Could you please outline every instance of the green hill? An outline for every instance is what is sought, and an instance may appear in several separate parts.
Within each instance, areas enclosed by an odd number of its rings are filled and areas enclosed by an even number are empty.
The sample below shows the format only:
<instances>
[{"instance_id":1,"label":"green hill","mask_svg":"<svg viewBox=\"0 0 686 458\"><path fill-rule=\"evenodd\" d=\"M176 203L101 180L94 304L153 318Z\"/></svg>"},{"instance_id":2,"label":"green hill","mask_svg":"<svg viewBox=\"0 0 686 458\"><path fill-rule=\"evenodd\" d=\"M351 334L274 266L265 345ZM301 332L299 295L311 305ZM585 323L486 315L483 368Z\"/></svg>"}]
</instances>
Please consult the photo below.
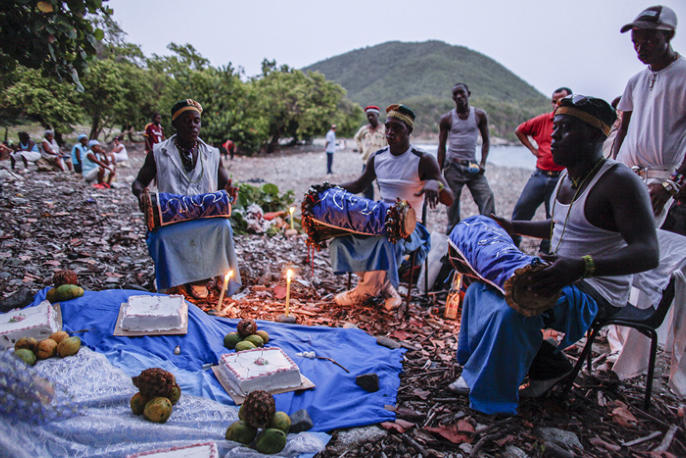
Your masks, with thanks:
<instances>
[{"instance_id":1,"label":"green hill","mask_svg":"<svg viewBox=\"0 0 686 458\"><path fill-rule=\"evenodd\" d=\"M438 132L438 120L441 114L454 107L451 97L451 90L456 82L467 82L472 94L471 104L485 110L489 115L492 134L514 140L513 130L520 122L550 109L548 98L503 66L491 58L462 46L455 46L439 41L429 41L418 43L392 41L352 51L312 64L302 70L323 72L327 79L337 82L347 90L348 98L361 105L374 104L384 107L395 102L406 103L417 112L417 131L424 134Z\"/></svg>"}]
</instances>

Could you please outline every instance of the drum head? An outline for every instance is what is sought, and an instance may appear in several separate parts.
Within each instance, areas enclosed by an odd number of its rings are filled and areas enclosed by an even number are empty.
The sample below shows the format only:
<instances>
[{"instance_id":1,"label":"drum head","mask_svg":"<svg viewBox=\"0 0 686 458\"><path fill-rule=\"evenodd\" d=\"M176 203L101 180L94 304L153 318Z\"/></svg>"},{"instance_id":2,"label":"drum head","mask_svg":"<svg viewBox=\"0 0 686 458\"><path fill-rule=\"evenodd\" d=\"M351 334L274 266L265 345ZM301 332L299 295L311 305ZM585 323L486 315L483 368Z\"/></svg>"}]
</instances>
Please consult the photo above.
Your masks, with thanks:
<instances>
[{"instance_id":1,"label":"drum head","mask_svg":"<svg viewBox=\"0 0 686 458\"><path fill-rule=\"evenodd\" d=\"M535 293L528 289L532 282L531 274L547 267L545 264L539 263L538 264L528 265L514 271L516 272L504 283L505 295L505 299L509 306L524 316L530 317L538 315L550 309L555 306L562 291L558 291L554 294L550 296L543 296Z\"/></svg>"},{"instance_id":2,"label":"drum head","mask_svg":"<svg viewBox=\"0 0 686 458\"><path fill-rule=\"evenodd\" d=\"M406 204L401 212L401 230L402 232L401 237L406 238L410 236L415 229L417 221L415 209Z\"/></svg>"}]
</instances>

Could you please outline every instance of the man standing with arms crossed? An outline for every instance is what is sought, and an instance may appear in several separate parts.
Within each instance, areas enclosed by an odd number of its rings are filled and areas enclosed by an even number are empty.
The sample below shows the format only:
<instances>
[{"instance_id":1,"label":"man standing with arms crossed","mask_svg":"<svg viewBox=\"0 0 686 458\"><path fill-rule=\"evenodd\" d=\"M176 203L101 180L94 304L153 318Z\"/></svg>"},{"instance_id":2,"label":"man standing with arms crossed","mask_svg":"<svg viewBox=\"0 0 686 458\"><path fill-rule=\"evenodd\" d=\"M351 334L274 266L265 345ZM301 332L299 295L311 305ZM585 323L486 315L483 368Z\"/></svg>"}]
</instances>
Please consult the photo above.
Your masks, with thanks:
<instances>
[{"instance_id":1,"label":"man standing with arms crossed","mask_svg":"<svg viewBox=\"0 0 686 458\"><path fill-rule=\"evenodd\" d=\"M363 162L362 169L364 173L367 161L372 154L387 146L385 127L383 124L380 124L378 118L380 111L379 106L370 105L365 108L365 114L369 123L361 127L355 135L354 139L361 154L361 158ZM363 192L364 197L373 200L374 198L374 191L371 183Z\"/></svg>"},{"instance_id":2,"label":"man standing with arms crossed","mask_svg":"<svg viewBox=\"0 0 686 458\"><path fill-rule=\"evenodd\" d=\"M552 192L556 185L563 167L556 164L553 160L550 149L553 124L554 112L558 105L560 100L573 92L565 86L553 91L552 98L553 111L535 117L521 124L516 128L515 133L522 144L537 158L536 169L527 182L513 210L512 220L531 220L539 206L544 203L546 215L546 219L550 218L550 210L549 203ZM541 240L540 251L547 253L550 247L549 238ZM515 245L519 247L521 236L514 236ZM537 148L530 142L529 137L536 141Z\"/></svg>"},{"instance_id":3,"label":"man standing with arms crossed","mask_svg":"<svg viewBox=\"0 0 686 458\"><path fill-rule=\"evenodd\" d=\"M459 82L452 88L452 95L456 108L443 115L440 120L439 144L437 155L438 163L454 195L454 201L447 211L448 219L447 234L460 220L460 197L463 185L467 185L479 210L480 214L485 215L495 214L494 195L484 174L489 148L488 118L483 110L469 106L469 97L471 93L466 84ZM477 140L479 133L482 139L481 158L480 163L476 163L476 148Z\"/></svg>"},{"instance_id":4,"label":"man standing with arms crossed","mask_svg":"<svg viewBox=\"0 0 686 458\"><path fill-rule=\"evenodd\" d=\"M636 171L647 184L657 228L662 225L672 200L679 192L684 183L686 168L686 60L671 48L670 40L674 37L677 19L673 10L664 6L653 6L641 12L632 23L624 25L621 29L621 34L631 30L631 39L639 60L648 66L629 80L617 108L623 112L622 120L612 151L613 156Z\"/></svg>"}]
</instances>

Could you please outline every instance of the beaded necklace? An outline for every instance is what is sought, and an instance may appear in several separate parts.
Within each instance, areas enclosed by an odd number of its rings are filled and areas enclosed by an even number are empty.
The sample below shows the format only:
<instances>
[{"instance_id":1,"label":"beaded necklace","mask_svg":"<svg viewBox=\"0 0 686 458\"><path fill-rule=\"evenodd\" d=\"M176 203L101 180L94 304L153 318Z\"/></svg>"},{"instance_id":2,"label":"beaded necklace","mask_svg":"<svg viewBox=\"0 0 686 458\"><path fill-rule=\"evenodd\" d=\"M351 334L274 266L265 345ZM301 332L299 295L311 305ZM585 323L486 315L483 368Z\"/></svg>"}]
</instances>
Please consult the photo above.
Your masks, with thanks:
<instances>
[{"instance_id":1,"label":"beaded necklace","mask_svg":"<svg viewBox=\"0 0 686 458\"><path fill-rule=\"evenodd\" d=\"M193 170L193 153L196 152L198 144L196 139L193 144L190 148L186 148L182 146L178 140L178 136L173 140L176 146L180 156L184 168L187 173Z\"/></svg>"},{"instance_id":2,"label":"beaded necklace","mask_svg":"<svg viewBox=\"0 0 686 458\"><path fill-rule=\"evenodd\" d=\"M579 196L585 183L593 176L606 160L605 158L600 158L594 165L579 181L574 180L567 172L566 176L572 184L572 188L577 190L570 202L557 245L552 253L556 255L566 230L566 228L573 204ZM553 238L555 201L557 202L562 185L561 182L556 193L554 202L551 211L550 240Z\"/></svg>"}]
</instances>

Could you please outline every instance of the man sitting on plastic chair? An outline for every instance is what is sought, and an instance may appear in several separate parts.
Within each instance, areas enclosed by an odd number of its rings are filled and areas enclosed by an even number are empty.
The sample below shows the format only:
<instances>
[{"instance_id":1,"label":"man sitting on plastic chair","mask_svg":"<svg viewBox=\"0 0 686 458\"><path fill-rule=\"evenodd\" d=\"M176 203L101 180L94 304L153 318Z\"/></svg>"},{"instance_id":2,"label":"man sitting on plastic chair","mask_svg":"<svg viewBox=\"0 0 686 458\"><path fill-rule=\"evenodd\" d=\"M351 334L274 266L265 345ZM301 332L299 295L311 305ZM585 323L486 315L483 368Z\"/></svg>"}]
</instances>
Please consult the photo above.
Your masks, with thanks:
<instances>
[{"instance_id":1,"label":"man sitting on plastic chair","mask_svg":"<svg viewBox=\"0 0 686 458\"><path fill-rule=\"evenodd\" d=\"M157 289L164 290L187 283L192 296L201 299L208 297L207 280L233 269L234 275L227 291L228 296L240 287L240 276L238 271L230 221L226 218L210 218L185 222L162 227L148 233L147 242L150 254L155 262ZM146 155L145 161L131 189L140 202L147 187L155 177L159 192L180 195L197 195L225 189L231 193L230 182L222 163L219 150L206 144L198 137L201 124L202 107L195 100L187 99L174 104L171 111L172 124L177 132L175 136L154 145L152 154Z\"/></svg>"},{"instance_id":2,"label":"man sitting on plastic chair","mask_svg":"<svg viewBox=\"0 0 686 458\"><path fill-rule=\"evenodd\" d=\"M433 209L438 202L448 205L452 204L452 194L440 172L435 157L417 149L410 144L410 135L414 127L415 114L409 107L395 104L386 108L387 118L385 124L387 142L389 146L376 152L369 158L363 174L356 180L341 186L351 193L360 193L377 180L382 201L393 202L398 198L408 201L415 211L421 211L425 196ZM421 224L417 224L415 231L408 239L392 244L383 237L364 237L348 236L335 238L330 245L334 273L357 272L361 279L357 286L336 296L334 301L339 305L355 305L382 294L388 296L384 304L385 310L392 310L400 306L402 301L396 289L398 282L397 265L403 255L429 244L429 234ZM421 262L423 256L415 261Z\"/></svg>"},{"instance_id":3,"label":"man sitting on plastic chair","mask_svg":"<svg viewBox=\"0 0 686 458\"><path fill-rule=\"evenodd\" d=\"M468 288L464 303L456 358L463 368L460 378L451 384L450 390L469 394L471 408L489 414L502 413L515 414L518 404L519 388L542 345L541 329L550 328L566 333L560 348L570 345L583 336L597 314L611 314L627 303L632 274L656 267L658 260L657 242L647 191L627 166L603 158L601 147L616 116L614 111L604 100L576 95L563 98L555 114L551 148L554 162L568 168L561 177L553 194L551 221L510 221L497 217L493 218L509 233L543 238L549 237L552 225L551 247L553 254L550 264L539 270L531 269L522 287L533 304L540 297L552 297L551 308L533 316L527 316L511 308L498 290L484 283L474 283ZM497 269L504 249L481 261L487 269ZM483 245L481 240L473 240L474 244ZM563 377L554 377L553 383Z\"/></svg>"}]
</instances>

